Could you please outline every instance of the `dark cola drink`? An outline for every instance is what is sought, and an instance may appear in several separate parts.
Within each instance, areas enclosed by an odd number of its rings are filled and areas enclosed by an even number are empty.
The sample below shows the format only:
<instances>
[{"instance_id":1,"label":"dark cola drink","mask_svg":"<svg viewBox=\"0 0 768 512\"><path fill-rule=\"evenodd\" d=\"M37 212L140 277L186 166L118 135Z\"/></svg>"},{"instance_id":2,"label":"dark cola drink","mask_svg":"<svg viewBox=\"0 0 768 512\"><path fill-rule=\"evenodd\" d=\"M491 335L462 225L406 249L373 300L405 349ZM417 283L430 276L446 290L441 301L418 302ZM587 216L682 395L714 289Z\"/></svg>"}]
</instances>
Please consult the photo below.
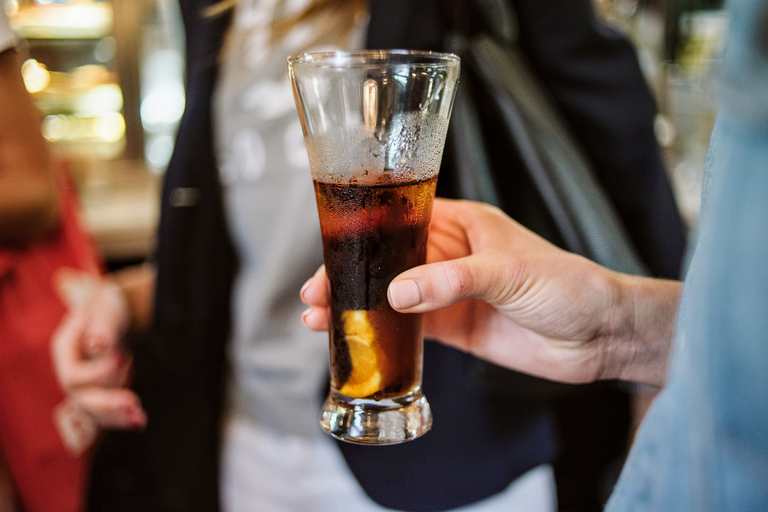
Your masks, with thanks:
<instances>
[{"instance_id":1,"label":"dark cola drink","mask_svg":"<svg viewBox=\"0 0 768 512\"><path fill-rule=\"evenodd\" d=\"M313 52L294 55L288 58L289 74L313 177L322 230L326 267L330 282L331 324L330 335L331 389L320 415L321 429L336 439L357 444L383 445L400 443L418 438L431 428L433 419L429 404L421 389L423 340L421 316L395 313L387 303L387 287L399 273L425 261L428 229L438 173L460 70L460 59L454 54L403 50L377 50L354 52Z\"/></svg>"},{"instance_id":2,"label":"dark cola drink","mask_svg":"<svg viewBox=\"0 0 768 512\"><path fill-rule=\"evenodd\" d=\"M427 234L437 179L436 175L429 179L400 182L386 176L371 183L352 182L343 184L314 181L322 233L326 270L330 283L331 334L331 383L334 390L348 397L379 400L404 396L420 387L423 343L421 315L398 313L390 307L387 298L387 288L392 279L405 270L424 263L426 258Z\"/></svg>"}]
</instances>

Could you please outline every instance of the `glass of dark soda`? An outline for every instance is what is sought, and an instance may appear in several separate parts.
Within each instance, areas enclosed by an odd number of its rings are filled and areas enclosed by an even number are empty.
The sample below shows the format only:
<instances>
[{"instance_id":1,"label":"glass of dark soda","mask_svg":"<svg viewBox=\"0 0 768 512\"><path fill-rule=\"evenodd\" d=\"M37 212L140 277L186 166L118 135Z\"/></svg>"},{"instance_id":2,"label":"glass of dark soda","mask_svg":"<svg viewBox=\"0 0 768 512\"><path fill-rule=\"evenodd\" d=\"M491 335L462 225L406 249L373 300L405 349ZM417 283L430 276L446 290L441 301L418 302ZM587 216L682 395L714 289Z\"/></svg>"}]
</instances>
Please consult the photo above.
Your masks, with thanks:
<instances>
[{"instance_id":1,"label":"glass of dark soda","mask_svg":"<svg viewBox=\"0 0 768 512\"><path fill-rule=\"evenodd\" d=\"M421 314L399 314L388 305L387 286L399 273L426 262L428 228L447 128L459 75L459 58L453 54L399 50L379 51L305 53L289 57L289 72L311 166L323 242L324 258L330 289L330 393L321 414L321 427L336 439L362 444L394 444L414 439L428 431L432 423L431 411L421 388L423 338Z\"/></svg>"}]
</instances>

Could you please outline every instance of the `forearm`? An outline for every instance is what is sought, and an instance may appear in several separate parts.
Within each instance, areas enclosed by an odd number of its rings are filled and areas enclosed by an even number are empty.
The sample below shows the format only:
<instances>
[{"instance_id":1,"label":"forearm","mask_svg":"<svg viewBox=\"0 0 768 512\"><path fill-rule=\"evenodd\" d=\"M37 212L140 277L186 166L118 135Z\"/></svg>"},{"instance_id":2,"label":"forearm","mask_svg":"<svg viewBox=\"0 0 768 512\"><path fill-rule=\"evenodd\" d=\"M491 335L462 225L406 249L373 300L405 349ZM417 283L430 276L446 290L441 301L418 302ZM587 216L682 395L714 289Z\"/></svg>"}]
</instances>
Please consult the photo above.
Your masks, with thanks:
<instances>
[{"instance_id":1,"label":"forearm","mask_svg":"<svg viewBox=\"0 0 768 512\"><path fill-rule=\"evenodd\" d=\"M612 316L610 341L605 344L605 366L612 369L612 377L621 380L643 383L662 388L666 379L668 362L676 330L677 318L682 290L682 283L677 281L647 278L618 274L614 274L618 300L615 312Z\"/></svg>"},{"instance_id":2,"label":"forearm","mask_svg":"<svg viewBox=\"0 0 768 512\"><path fill-rule=\"evenodd\" d=\"M131 267L112 273L111 279L119 288L125 300L129 316L129 330L133 332L143 332L147 330L151 323L153 307L154 289L156 272L153 264L147 263Z\"/></svg>"}]
</instances>

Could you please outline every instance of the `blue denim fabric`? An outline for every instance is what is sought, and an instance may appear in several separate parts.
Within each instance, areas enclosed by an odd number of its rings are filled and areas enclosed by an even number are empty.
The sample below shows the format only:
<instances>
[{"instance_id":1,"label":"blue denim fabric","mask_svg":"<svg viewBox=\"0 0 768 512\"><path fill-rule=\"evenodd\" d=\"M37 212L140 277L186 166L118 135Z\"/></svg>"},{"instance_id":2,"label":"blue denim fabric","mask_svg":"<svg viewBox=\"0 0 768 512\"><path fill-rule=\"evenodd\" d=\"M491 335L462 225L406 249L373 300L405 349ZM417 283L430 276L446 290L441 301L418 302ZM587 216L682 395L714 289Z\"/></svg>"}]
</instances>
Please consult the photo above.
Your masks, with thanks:
<instances>
[{"instance_id":1,"label":"blue denim fabric","mask_svg":"<svg viewBox=\"0 0 768 512\"><path fill-rule=\"evenodd\" d=\"M654 404L641 427L621 477L606 510L625 512L639 511L680 512L732 511L768 511L768 1L737 0L730 2L730 34L723 65L720 111L710 144L698 241L686 278L676 341L667 385Z\"/></svg>"}]
</instances>

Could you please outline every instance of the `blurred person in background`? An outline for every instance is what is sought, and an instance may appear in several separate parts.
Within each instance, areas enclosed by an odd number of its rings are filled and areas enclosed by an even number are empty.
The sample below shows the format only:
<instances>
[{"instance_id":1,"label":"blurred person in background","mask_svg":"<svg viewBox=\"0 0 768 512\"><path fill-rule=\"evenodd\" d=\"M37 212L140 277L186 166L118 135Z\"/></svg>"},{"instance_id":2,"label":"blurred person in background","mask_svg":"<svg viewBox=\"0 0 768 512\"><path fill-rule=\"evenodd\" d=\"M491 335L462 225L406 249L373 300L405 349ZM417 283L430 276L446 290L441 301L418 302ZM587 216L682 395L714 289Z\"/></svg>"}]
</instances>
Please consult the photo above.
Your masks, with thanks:
<instances>
[{"instance_id":1,"label":"blurred person in background","mask_svg":"<svg viewBox=\"0 0 768 512\"><path fill-rule=\"evenodd\" d=\"M317 427L328 376L325 336L306 332L299 319L304 307L295 295L306 275L323 261L313 189L301 131L287 76L286 56L309 49L384 47L443 49L447 20L442 2L282 1L215 2L186 0L181 3L187 38L187 104L164 185L156 262L135 271L121 301L99 301L79 320L72 316L62 327L56 343L63 347L91 346L86 332L97 318L114 318L115 328L102 338L105 352L118 345L128 317L150 329L134 347L133 385L148 415L147 428L140 434L113 431L106 437L95 462L91 491L91 511L383 510L382 506L405 510L555 510L553 465L559 441L553 404L529 400L518 402L496 396L473 378L471 357L435 344L426 345L424 384L437 419L431 433L414 443L374 449L336 444ZM588 0L577 2L516 2L526 49L575 127L611 185L624 219L655 274L676 273L685 239L652 134L653 106L629 42L597 21ZM591 453L602 471L608 457L623 453L627 432L620 419L610 435L598 424L600 449L611 443L610 455ZM479 422L467 422L454 410L456 401L476 407ZM91 402L91 414L101 418L113 405ZM595 488L583 493L592 508L600 507ZM442 192L451 196L451 174L440 177ZM620 117L607 116L605 105L619 105ZM570 14L553 24L551 14L566 8ZM120 387L95 379L90 384L108 390ZM135 427L128 415L111 426ZM82 362L58 359L63 368ZM608 418L615 411L593 407Z\"/></svg>"},{"instance_id":2,"label":"blurred person in background","mask_svg":"<svg viewBox=\"0 0 768 512\"><path fill-rule=\"evenodd\" d=\"M5 13L0 8L0 248L20 246L41 238L54 229L59 219L59 208L56 179L50 164L43 139L39 132L38 114L28 97L21 78L21 61L15 50L17 39L10 27ZM18 503L11 473L0 449L0 510L7 512L16 512ZM6 258L0 251L0 280L5 272Z\"/></svg>"},{"instance_id":3,"label":"blurred person in background","mask_svg":"<svg viewBox=\"0 0 768 512\"><path fill-rule=\"evenodd\" d=\"M41 117L24 85L21 72L23 56L16 48L18 40L10 26L4 10L0 8L0 511L77 512L85 508L85 492L92 447L96 440L99 420L87 412L94 393L100 397L102 381L118 387L126 382L122 376L128 367L112 355L80 354L82 362L67 378L73 383L71 393L66 394L59 386L51 355L51 340L57 327L67 314L74 313L94 297L109 295L101 278L101 258L77 217L77 207L65 168L53 160L41 131ZM119 398L111 397L110 404L120 410L133 405L130 391L118 390ZM100 382L97 389L79 386L83 382Z\"/></svg>"}]
</instances>

